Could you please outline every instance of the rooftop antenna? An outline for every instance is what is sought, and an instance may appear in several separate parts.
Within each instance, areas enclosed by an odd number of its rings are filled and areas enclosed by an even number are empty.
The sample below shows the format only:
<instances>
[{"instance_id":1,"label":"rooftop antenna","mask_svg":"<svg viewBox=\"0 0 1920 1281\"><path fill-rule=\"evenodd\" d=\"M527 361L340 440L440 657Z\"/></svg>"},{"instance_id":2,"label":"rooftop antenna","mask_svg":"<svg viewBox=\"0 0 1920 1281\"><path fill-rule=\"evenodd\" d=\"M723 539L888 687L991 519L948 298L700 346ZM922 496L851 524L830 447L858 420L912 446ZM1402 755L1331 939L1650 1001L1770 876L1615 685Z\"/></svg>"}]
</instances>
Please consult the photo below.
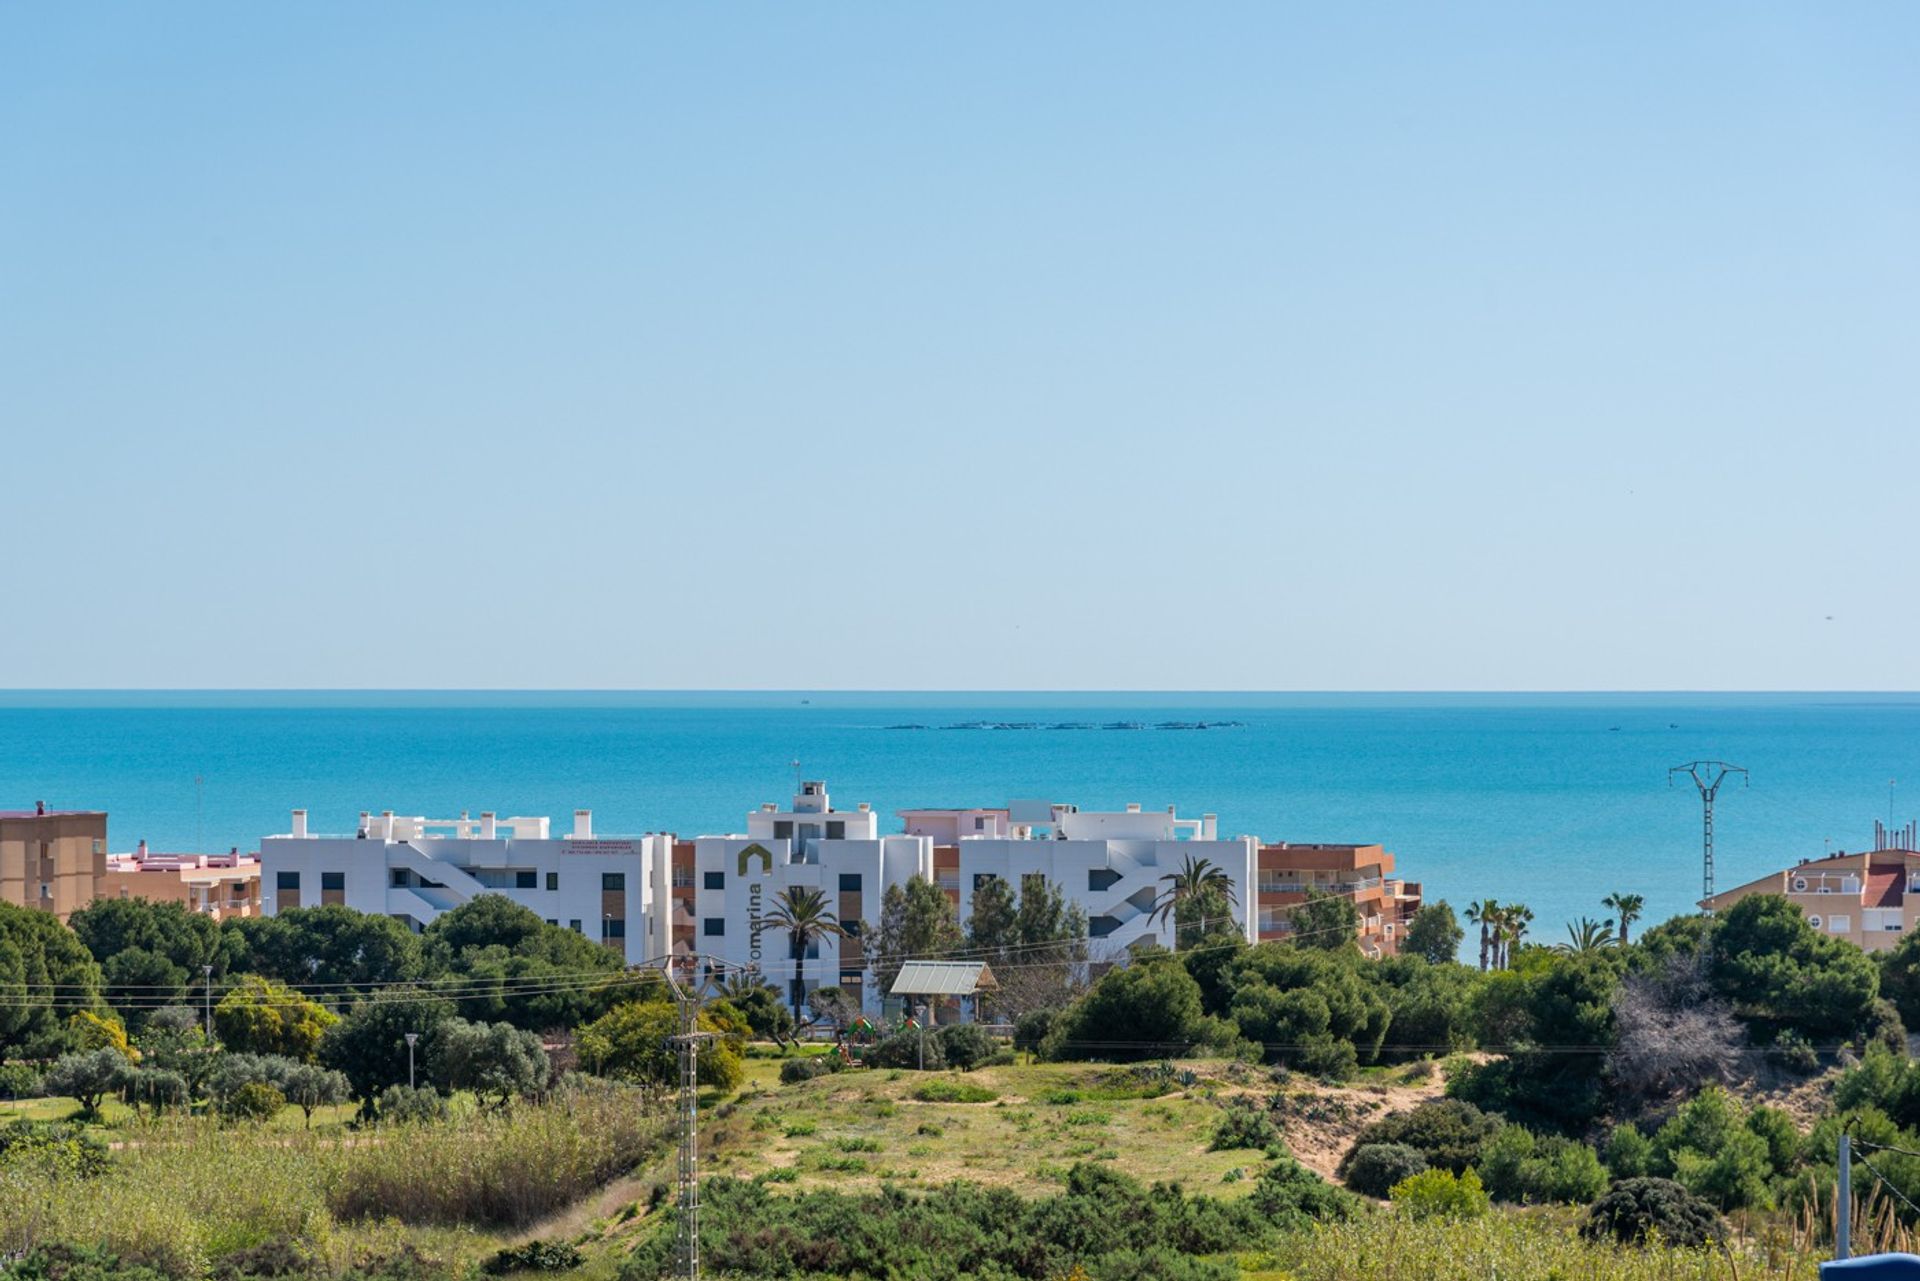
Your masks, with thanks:
<instances>
[{"instance_id":1,"label":"rooftop antenna","mask_svg":"<svg viewBox=\"0 0 1920 1281\"><path fill-rule=\"evenodd\" d=\"M1720 761L1697 760L1688 764L1670 767L1668 783L1672 786L1675 775L1683 773L1690 777L1700 792L1703 805L1703 900L1710 900L1714 895L1715 872L1714 865L1714 838L1713 819L1715 798L1723 781L1731 774L1741 775L1744 786L1751 785L1746 768Z\"/></svg>"},{"instance_id":2,"label":"rooftop antenna","mask_svg":"<svg viewBox=\"0 0 1920 1281\"><path fill-rule=\"evenodd\" d=\"M197 773L194 779L196 791L196 835L195 850L196 854L204 853L203 814L203 791L204 777Z\"/></svg>"},{"instance_id":3,"label":"rooftop antenna","mask_svg":"<svg viewBox=\"0 0 1920 1281\"><path fill-rule=\"evenodd\" d=\"M790 766L794 773L794 785L795 793L797 796L802 780L801 776L802 770L802 763L800 759L796 757L789 762Z\"/></svg>"}]
</instances>

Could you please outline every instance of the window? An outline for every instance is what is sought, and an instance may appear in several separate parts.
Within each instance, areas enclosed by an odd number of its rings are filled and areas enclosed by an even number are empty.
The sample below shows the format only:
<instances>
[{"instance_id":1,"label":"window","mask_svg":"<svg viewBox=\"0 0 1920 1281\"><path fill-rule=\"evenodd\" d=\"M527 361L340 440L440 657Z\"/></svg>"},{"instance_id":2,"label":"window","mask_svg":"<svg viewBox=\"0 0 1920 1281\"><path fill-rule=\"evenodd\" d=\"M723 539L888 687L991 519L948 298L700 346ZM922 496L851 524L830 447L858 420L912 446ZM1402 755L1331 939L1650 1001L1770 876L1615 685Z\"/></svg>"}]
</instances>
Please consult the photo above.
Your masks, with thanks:
<instances>
[{"instance_id":1,"label":"window","mask_svg":"<svg viewBox=\"0 0 1920 1281\"><path fill-rule=\"evenodd\" d=\"M723 890L725 882L724 872L718 871L708 871L703 874L703 887L707 890Z\"/></svg>"},{"instance_id":2,"label":"window","mask_svg":"<svg viewBox=\"0 0 1920 1281\"><path fill-rule=\"evenodd\" d=\"M625 918L616 918L603 919L603 938L625 938Z\"/></svg>"},{"instance_id":3,"label":"window","mask_svg":"<svg viewBox=\"0 0 1920 1281\"><path fill-rule=\"evenodd\" d=\"M774 839L792 839L794 824L789 820L777 820L774 824Z\"/></svg>"},{"instance_id":4,"label":"window","mask_svg":"<svg viewBox=\"0 0 1920 1281\"><path fill-rule=\"evenodd\" d=\"M1111 869L1098 868L1088 870L1088 888L1090 892L1100 892L1108 889L1122 879L1121 873Z\"/></svg>"},{"instance_id":5,"label":"window","mask_svg":"<svg viewBox=\"0 0 1920 1281\"><path fill-rule=\"evenodd\" d=\"M515 874L514 888L530 890L538 888L538 873L534 870L517 870Z\"/></svg>"},{"instance_id":6,"label":"window","mask_svg":"<svg viewBox=\"0 0 1920 1281\"><path fill-rule=\"evenodd\" d=\"M973 881L973 889L976 894L987 884L999 878L995 874L987 873L974 874Z\"/></svg>"},{"instance_id":7,"label":"window","mask_svg":"<svg viewBox=\"0 0 1920 1281\"><path fill-rule=\"evenodd\" d=\"M298 891L300 887L300 874L296 871L280 871L276 877L276 888L282 891L289 890Z\"/></svg>"},{"instance_id":8,"label":"window","mask_svg":"<svg viewBox=\"0 0 1920 1281\"><path fill-rule=\"evenodd\" d=\"M1846 934L1851 932L1850 915L1836 915L1828 917L1828 932L1836 934Z\"/></svg>"},{"instance_id":9,"label":"window","mask_svg":"<svg viewBox=\"0 0 1920 1281\"><path fill-rule=\"evenodd\" d=\"M390 872L389 885L394 888L405 888L411 883L411 873L405 868L391 868Z\"/></svg>"},{"instance_id":10,"label":"window","mask_svg":"<svg viewBox=\"0 0 1920 1281\"><path fill-rule=\"evenodd\" d=\"M583 933L582 922L579 918L569 919L568 928L577 933Z\"/></svg>"},{"instance_id":11,"label":"window","mask_svg":"<svg viewBox=\"0 0 1920 1281\"><path fill-rule=\"evenodd\" d=\"M545 923L549 926L558 926L558 920L554 918L546 918Z\"/></svg>"},{"instance_id":12,"label":"window","mask_svg":"<svg viewBox=\"0 0 1920 1281\"><path fill-rule=\"evenodd\" d=\"M724 936L725 932L725 922L724 918L715 917L703 918L702 927L703 936L713 937Z\"/></svg>"},{"instance_id":13,"label":"window","mask_svg":"<svg viewBox=\"0 0 1920 1281\"><path fill-rule=\"evenodd\" d=\"M984 830L985 824L985 820L983 816L974 816L973 821L973 830L980 831Z\"/></svg>"},{"instance_id":14,"label":"window","mask_svg":"<svg viewBox=\"0 0 1920 1281\"><path fill-rule=\"evenodd\" d=\"M841 892L859 893L862 889L862 875L857 873L844 873L839 875L838 886Z\"/></svg>"},{"instance_id":15,"label":"window","mask_svg":"<svg viewBox=\"0 0 1920 1281\"><path fill-rule=\"evenodd\" d=\"M831 820L826 823L826 833L827 839L845 839L845 821Z\"/></svg>"},{"instance_id":16,"label":"window","mask_svg":"<svg viewBox=\"0 0 1920 1281\"><path fill-rule=\"evenodd\" d=\"M344 891L344 873L337 871L330 872L322 871L321 876L321 887L323 891Z\"/></svg>"},{"instance_id":17,"label":"window","mask_svg":"<svg viewBox=\"0 0 1920 1281\"><path fill-rule=\"evenodd\" d=\"M862 922L858 920L848 920L840 922L840 928L846 937L858 940L861 936Z\"/></svg>"},{"instance_id":18,"label":"window","mask_svg":"<svg viewBox=\"0 0 1920 1281\"><path fill-rule=\"evenodd\" d=\"M602 874L602 892L623 892L625 888L625 873L608 872Z\"/></svg>"},{"instance_id":19,"label":"window","mask_svg":"<svg viewBox=\"0 0 1920 1281\"><path fill-rule=\"evenodd\" d=\"M557 872L547 872L545 879L545 887L548 892L555 892L558 890L558 876Z\"/></svg>"},{"instance_id":20,"label":"window","mask_svg":"<svg viewBox=\"0 0 1920 1281\"><path fill-rule=\"evenodd\" d=\"M99 856L105 853L105 844L104 840L95 838L92 842L91 852L95 856Z\"/></svg>"},{"instance_id":21,"label":"window","mask_svg":"<svg viewBox=\"0 0 1920 1281\"><path fill-rule=\"evenodd\" d=\"M1108 915L1099 915L1088 918L1089 936L1093 938L1102 938L1108 936L1118 929L1121 923L1118 919Z\"/></svg>"}]
</instances>

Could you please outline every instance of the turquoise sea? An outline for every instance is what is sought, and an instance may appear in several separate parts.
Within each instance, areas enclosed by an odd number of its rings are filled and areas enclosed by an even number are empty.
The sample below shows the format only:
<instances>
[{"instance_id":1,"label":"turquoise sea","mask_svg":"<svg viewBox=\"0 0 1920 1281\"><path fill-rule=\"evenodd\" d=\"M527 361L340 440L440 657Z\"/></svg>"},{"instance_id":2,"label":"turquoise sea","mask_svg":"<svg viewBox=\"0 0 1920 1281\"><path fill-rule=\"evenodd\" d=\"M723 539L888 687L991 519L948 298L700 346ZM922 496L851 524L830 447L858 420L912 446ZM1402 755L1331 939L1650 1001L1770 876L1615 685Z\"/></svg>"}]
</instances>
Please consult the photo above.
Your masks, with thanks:
<instances>
[{"instance_id":1,"label":"turquoise sea","mask_svg":"<svg viewBox=\"0 0 1920 1281\"><path fill-rule=\"evenodd\" d=\"M0 809L48 804L109 810L113 849L255 848L261 834L286 830L291 808L307 807L316 831L350 830L358 812L550 814L562 826L575 808L591 808L601 833L739 831L748 808L790 795L795 768L828 781L837 806L869 801L885 815L905 806L999 804L1015 797L1218 813L1222 832L1291 840L1382 841L1398 855L1402 874L1458 906L1486 895L1530 904L1547 941L1616 889L1645 894L1650 922L1690 909L1700 890L1700 800L1689 782L1668 786L1667 767L1698 758L1725 758L1751 770L1751 786L1728 785L1716 812L1721 887L1833 848L1864 849L1875 821L1920 814L1920 695L1465 695L758 693L29 692L0 692Z\"/></svg>"}]
</instances>

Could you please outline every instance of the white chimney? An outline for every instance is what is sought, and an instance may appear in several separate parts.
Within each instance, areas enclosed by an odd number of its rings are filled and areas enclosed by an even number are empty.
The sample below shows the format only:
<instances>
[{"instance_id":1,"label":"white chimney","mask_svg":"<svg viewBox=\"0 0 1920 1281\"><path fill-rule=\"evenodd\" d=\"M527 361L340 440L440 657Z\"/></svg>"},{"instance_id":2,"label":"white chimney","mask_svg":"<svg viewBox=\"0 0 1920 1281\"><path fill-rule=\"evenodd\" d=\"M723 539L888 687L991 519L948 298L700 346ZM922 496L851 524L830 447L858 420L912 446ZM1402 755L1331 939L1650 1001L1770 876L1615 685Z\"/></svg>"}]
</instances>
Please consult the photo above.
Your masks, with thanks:
<instances>
[{"instance_id":1,"label":"white chimney","mask_svg":"<svg viewBox=\"0 0 1920 1281\"><path fill-rule=\"evenodd\" d=\"M1126 805L1126 812L1132 814L1137 814L1141 812L1141 807L1139 803L1130 803Z\"/></svg>"},{"instance_id":2,"label":"white chimney","mask_svg":"<svg viewBox=\"0 0 1920 1281\"><path fill-rule=\"evenodd\" d=\"M358 833L362 838L371 835L371 814L367 811L361 811L359 817Z\"/></svg>"},{"instance_id":3,"label":"white chimney","mask_svg":"<svg viewBox=\"0 0 1920 1281\"><path fill-rule=\"evenodd\" d=\"M296 839L304 839L308 836L307 811L303 809L293 809L292 814L291 836Z\"/></svg>"},{"instance_id":4,"label":"white chimney","mask_svg":"<svg viewBox=\"0 0 1920 1281\"><path fill-rule=\"evenodd\" d=\"M496 838L496 814L491 811L482 811L480 818L480 840L492 840Z\"/></svg>"},{"instance_id":5,"label":"white chimney","mask_svg":"<svg viewBox=\"0 0 1920 1281\"><path fill-rule=\"evenodd\" d=\"M390 810L382 811L380 829L380 839L389 842L393 840L395 831L394 812Z\"/></svg>"},{"instance_id":6,"label":"white chimney","mask_svg":"<svg viewBox=\"0 0 1920 1281\"><path fill-rule=\"evenodd\" d=\"M573 838L581 840L591 839L592 833L591 811L586 809L577 809L574 814Z\"/></svg>"},{"instance_id":7,"label":"white chimney","mask_svg":"<svg viewBox=\"0 0 1920 1281\"><path fill-rule=\"evenodd\" d=\"M136 857L143 861L147 856L148 849L146 840L143 837L138 843Z\"/></svg>"}]
</instances>

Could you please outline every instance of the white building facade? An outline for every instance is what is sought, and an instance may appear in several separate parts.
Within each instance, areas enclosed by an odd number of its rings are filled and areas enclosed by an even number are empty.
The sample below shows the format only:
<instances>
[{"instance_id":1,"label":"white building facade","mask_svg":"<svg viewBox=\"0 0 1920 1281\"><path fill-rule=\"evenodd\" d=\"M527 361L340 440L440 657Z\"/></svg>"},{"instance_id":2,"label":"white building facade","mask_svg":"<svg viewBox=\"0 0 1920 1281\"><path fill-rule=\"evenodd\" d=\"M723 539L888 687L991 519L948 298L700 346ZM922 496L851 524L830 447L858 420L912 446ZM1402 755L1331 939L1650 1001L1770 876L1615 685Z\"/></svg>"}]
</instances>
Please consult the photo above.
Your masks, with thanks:
<instances>
[{"instance_id":1,"label":"white building facade","mask_svg":"<svg viewBox=\"0 0 1920 1281\"><path fill-rule=\"evenodd\" d=\"M304 810L295 810L290 832L263 838L260 853L263 913L334 903L399 919L417 932L445 912L488 892L505 895L553 924L572 929L621 953L628 964L641 964L666 954L668 927L664 897L657 899L651 869L666 866L670 836L604 837L594 835L590 811L577 811L569 834L551 837L547 817L498 818L491 812L445 820L362 812L356 832L334 835L310 832Z\"/></svg>"},{"instance_id":2,"label":"white building facade","mask_svg":"<svg viewBox=\"0 0 1920 1281\"><path fill-rule=\"evenodd\" d=\"M762 975L790 998L796 976L805 992L838 985L875 1013L885 998L873 985L864 930L879 924L885 891L918 875L945 890L964 927L976 892L991 879L1048 878L1088 916L1090 961L1115 962L1142 943L1172 944L1173 923L1153 916L1170 878L1190 859L1205 859L1226 873L1248 940L1257 939L1253 910L1258 842L1249 836L1219 839L1213 815L1183 820L1170 809L1081 812L1072 806L1027 801L996 809L902 811L906 832L882 835L873 809L833 810L825 783L803 780L788 809L766 804L748 814L745 833L677 839L670 835L595 837L589 811L577 811L571 835L552 837L547 818L481 816L444 820L363 812L356 832L329 836L309 832L304 811L294 811L292 831L261 839L263 911L334 903L398 918L416 930L481 893L501 893L555 925L571 928L620 951L629 964L656 963L668 954L706 956ZM821 937L796 959L786 932L768 923L784 892L816 889L848 935Z\"/></svg>"}]
</instances>

